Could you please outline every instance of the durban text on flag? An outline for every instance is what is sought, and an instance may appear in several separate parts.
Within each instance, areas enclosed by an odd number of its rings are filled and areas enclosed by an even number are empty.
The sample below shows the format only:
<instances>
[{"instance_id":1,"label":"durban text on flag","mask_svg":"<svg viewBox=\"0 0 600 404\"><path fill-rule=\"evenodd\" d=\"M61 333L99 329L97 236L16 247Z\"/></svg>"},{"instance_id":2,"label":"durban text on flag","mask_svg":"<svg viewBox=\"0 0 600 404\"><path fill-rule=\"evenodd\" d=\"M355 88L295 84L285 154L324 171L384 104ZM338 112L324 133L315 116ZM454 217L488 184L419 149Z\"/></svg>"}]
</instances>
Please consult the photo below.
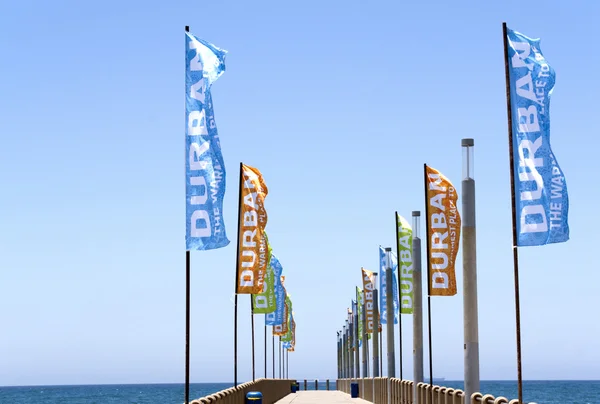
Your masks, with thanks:
<instances>
[{"instance_id":1,"label":"durban text on flag","mask_svg":"<svg viewBox=\"0 0 600 404\"><path fill-rule=\"evenodd\" d=\"M292 309L292 303L289 295L286 294L284 308L284 320L282 324L273 326L273 335L280 336L285 336L288 332L288 326L289 326L288 322Z\"/></svg>"},{"instance_id":2,"label":"durban text on flag","mask_svg":"<svg viewBox=\"0 0 600 404\"><path fill-rule=\"evenodd\" d=\"M270 266L273 272L274 279L275 311L270 313L266 314L266 322L268 326L281 325L283 321L284 308L285 302L285 290L283 286L282 275L283 269L279 261L274 254L271 253L270 260Z\"/></svg>"},{"instance_id":3,"label":"durban text on flag","mask_svg":"<svg viewBox=\"0 0 600 404\"><path fill-rule=\"evenodd\" d=\"M267 260L268 264L262 291L258 294L252 295L254 302L254 314L262 314L273 313L276 309L275 283L274 272L271 263L272 250L268 240L266 232L264 234L267 246L268 256Z\"/></svg>"},{"instance_id":4,"label":"durban text on flag","mask_svg":"<svg viewBox=\"0 0 600 404\"><path fill-rule=\"evenodd\" d=\"M226 235L222 214L226 182L226 173L213 111L212 98L210 90L212 83L218 79L225 70L225 51L186 32L185 36L186 46L186 122L185 126L186 138L186 157L185 164L186 186L186 250L209 250L227 246L229 241Z\"/></svg>"},{"instance_id":5,"label":"durban text on flag","mask_svg":"<svg viewBox=\"0 0 600 404\"><path fill-rule=\"evenodd\" d=\"M357 302L358 324L358 337L359 341L362 341L363 329L363 324L362 317L363 313L364 297L362 290L358 287L356 287Z\"/></svg>"},{"instance_id":6,"label":"durban text on flag","mask_svg":"<svg viewBox=\"0 0 600 404\"><path fill-rule=\"evenodd\" d=\"M361 270L363 282L365 308L367 331L369 334L373 333L374 315L374 303L373 292L375 288L374 277L373 272L362 268Z\"/></svg>"},{"instance_id":7,"label":"durban text on flag","mask_svg":"<svg viewBox=\"0 0 600 404\"><path fill-rule=\"evenodd\" d=\"M429 257L428 261L430 266L428 270L431 295L436 296L454 296L457 292L455 269L455 264L460 242L461 219L457 206L458 195L451 182L443 175L432 167L425 166L426 184L426 213L428 217L429 227L426 232L429 240Z\"/></svg>"},{"instance_id":8,"label":"durban text on flag","mask_svg":"<svg viewBox=\"0 0 600 404\"><path fill-rule=\"evenodd\" d=\"M387 273L385 250L381 247L379 247L380 255L380 273L379 304L381 319L381 324L387 324L387 290L386 271ZM398 324L398 316L399 312L398 307L398 289L396 271L398 264L396 256L392 253L390 253L390 257L392 266L392 291L394 315L394 324Z\"/></svg>"},{"instance_id":9,"label":"durban text on flag","mask_svg":"<svg viewBox=\"0 0 600 404\"><path fill-rule=\"evenodd\" d=\"M413 277L412 254L412 229L409 223L401 216L397 214L397 221L398 225L397 230L397 234L399 250L399 259L400 265L399 269L400 281L400 298L401 314L413 314Z\"/></svg>"},{"instance_id":10,"label":"durban text on flag","mask_svg":"<svg viewBox=\"0 0 600 404\"><path fill-rule=\"evenodd\" d=\"M257 294L262 292L265 277L268 263L268 248L265 233L265 229L267 222L267 215L264 205L264 200L269 192L258 169L242 164L240 173L242 177L239 191L241 195L239 222L238 258L239 266L237 270L237 294Z\"/></svg>"},{"instance_id":11,"label":"durban text on flag","mask_svg":"<svg viewBox=\"0 0 600 404\"><path fill-rule=\"evenodd\" d=\"M549 108L550 98L555 82L555 73L542 54L539 39L531 39L515 31L507 29L509 72L512 125L512 148L514 176L515 210L518 237L517 246L534 246L568 241L569 237L568 214L569 203L565 178L551 149L550 142L550 121Z\"/></svg>"}]
</instances>

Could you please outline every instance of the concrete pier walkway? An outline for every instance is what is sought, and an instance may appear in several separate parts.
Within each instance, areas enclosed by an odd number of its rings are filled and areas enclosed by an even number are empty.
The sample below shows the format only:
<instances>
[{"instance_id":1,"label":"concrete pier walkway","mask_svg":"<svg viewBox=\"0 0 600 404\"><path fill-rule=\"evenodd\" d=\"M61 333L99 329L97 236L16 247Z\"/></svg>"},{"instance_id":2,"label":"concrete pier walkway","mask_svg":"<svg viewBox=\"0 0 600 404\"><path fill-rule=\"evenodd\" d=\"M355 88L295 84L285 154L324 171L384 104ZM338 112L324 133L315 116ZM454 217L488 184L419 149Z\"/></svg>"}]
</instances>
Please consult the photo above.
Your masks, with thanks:
<instances>
[{"instance_id":1,"label":"concrete pier walkway","mask_svg":"<svg viewBox=\"0 0 600 404\"><path fill-rule=\"evenodd\" d=\"M275 403L278 404L287 404L291 403L296 404L326 404L349 403L372 404L369 402L359 398L351 398L348 394L338 391L299 391L296 393L292 393Z\"/></svg>"}]
</instances>

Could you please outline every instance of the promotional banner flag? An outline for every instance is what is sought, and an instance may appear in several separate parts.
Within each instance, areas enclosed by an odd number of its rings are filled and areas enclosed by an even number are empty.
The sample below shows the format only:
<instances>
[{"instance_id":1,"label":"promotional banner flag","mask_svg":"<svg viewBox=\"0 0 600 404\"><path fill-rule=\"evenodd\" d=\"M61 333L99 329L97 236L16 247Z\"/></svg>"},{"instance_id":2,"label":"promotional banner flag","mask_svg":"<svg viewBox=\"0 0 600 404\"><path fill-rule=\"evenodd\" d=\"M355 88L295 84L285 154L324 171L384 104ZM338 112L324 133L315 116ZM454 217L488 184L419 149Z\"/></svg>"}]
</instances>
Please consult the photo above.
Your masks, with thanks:
<instances>
[{"instance_id":1,"label":"promotional banner flag","mask_svg":"<svg viewBox=\"0 0 600 404\"><path fill-rule=\"evenodd\" d=\"M289 315L287 321L287 331L286 333L281 339L282 342L290 342L292 339L292 327L294 322L293 321L293 312L291 308L291 300L289 303Z\"/></svg>"},{"instance_id":2,"label":"promotional banner flag","mask_svg":"<svg viewBox=\"0 0 600 404\"><path fill-rule=\"evenodd\" d=\"M237 270L237 294L258 294L262 292L268 263L268 255L267 240L265 234L265 227L267 223L267 215L264 205L264 200L269 192L258 169L241 164L241 173L240 206L239 223L238 258L239 266Z\"/></svg>"},{"instance_id":3,"label":"promotional banner flag","mask_svg":"<svg viewBox=\"0 0 600 404\"><path fill-rule=\"evenodd\" d=\"M440 172L425 165L426 185L426 212L428 225L427 232L429 251L429 263L428 274L431 296L454 296L457 292L455 272L455 263L460 243L461 221L460 214L457 208L458 195L451 182Z\"/></svg>"},{"instance_id":4,"label":"promotional banner flag","mask_svg":"<svg viewBox=\"0 0 600 404\"><path fill-rule=\"evenodd\" d=\"M279 261L274 254L271 253L270 264L273 274L275 282L274 288L275 300L275 311L271 313L266 314L266 321L267 325L282 325L284 317L285 295L286 293L283 284L284 276L281 276L283 269Z\"/></svg>"},{"instance_id":5,"label":"promotional banner flag","mask_svg":"<svg viewBox=\"0 0 600 404\"><path fill-rule=\"evenodd\" d=\"M398 249L400 264L399 274L400 278L400 306L401 314L413 314L413 293L412 240L412 229L408 221L398 214L397 215L397 229Z\"/></svg>"},{"instance_id":6,"label":"promotional banner flag","mask_svg":"<svg viewBox=\"0 0 600 404\"><path fill-rule=\"evenodd\" d=\"M507 28L510 91L512 126L512 150L514 174L515 211L517 227L517 246L536 246L567 241L569 237L568 214L569 205L566 181L550 145L550 120L549 109L550 99L555 83L555 73L542 54L540 47L540 39L533 39Z\"/></svg>"},{"instance_id":7,"label":"promotional banner flag","mask_svg":"<svg viewBox=\"0 0 600 404\"><path fill-rule=\"evenodd\" d=\"M223 201L226 185L226 173L217 129L215 121L211 92L211 85L225 72L225 56L227 52L187 32L185 36L186 46L186 77L185 81L186 91L186 122L185 126L186 142L185 165L186 187L186 250L210 250L224 247L229 244L223 218Z\"/></svg>"},{"instance_id":8,"label":"promotional banner flag","mask_svg":"<svg viewBox=\"0 0 600 404\"><path fill-rule=\"evenodd\" d=\"M294 317L294 313L292 313L292 326L291 324L292 332L291 346L289 349L290 351L294 351L295 347L295 342L296 342L295 338L296 332L296 325Z\"/></svg>"},{"instance_id":9,"label":"promotional banner flag","mask_svg":"<svg viewBox=\"0 0 600 404\"><path fill-rule=\"evenodd\" d=\"M273 326L273 335L280 336L284 336L288 334L289 328L289 318L292 312L292 303L289 295L286 294L284 312L284 320L281 325L277 325Z\"/></svg>"},{"instance_id":10,"label":"promotional banner flag","mask_svg":"<svg viewBox=\"0 0 600 404\"><path fill-rule=\"evenodd\" d=\"M259 294L252 295L254 302L254 314L263 314L274 313L276 309L275 280L275 273L271 264L272 256L272 250L265 231L265 238L267 245L269 266L268 264L265 280L263 284L263 291Z\"/></svg>"},{"instance_id":11,"label":"promotional banner flag","mask_svg":"<svg viewBox=\"0 0 600 404\"><path fill-rule=\"evenodd\" d=\"M360 346L360 341L362 341L363 329L363 320L362 322L363 308L364 298L362 290L358 287L356 287L356 292L358 304L357 303L358 323L358 334L359 344Z\"/></svg>"},{"instance_id":12,"label":"promotional banner flag","mask_svg":"<svg viewBox=\"0 0 600 404\"><path fill-rule=\"evenodd\" d=\"M374 277L373 272L365 269L361 267L361 271L363 282L365 308L367 328L367 333L369 334L373 333L374 311L374 306L373 291L375 288Z\"/></svg>"},{"instance_id":13,"label":"promotional banner flag","mask_svg":"<svg viewBox=\"0 0 600 404\"><path fill-rule=\"evenodd\" d=\"M379 302L380 306L379 306L382 324L387 324L387 307L386 300L387 302L386 287L386 263L385 250L381 247L379 247L380 267L380 273ZM398 323L399 308L398 307L398 290L396 270L397 268L397 261L396 256L392 253L390 253L392 263L392 289L393 297L394 319L394 324Z\"/></svg>"}]
</instances>

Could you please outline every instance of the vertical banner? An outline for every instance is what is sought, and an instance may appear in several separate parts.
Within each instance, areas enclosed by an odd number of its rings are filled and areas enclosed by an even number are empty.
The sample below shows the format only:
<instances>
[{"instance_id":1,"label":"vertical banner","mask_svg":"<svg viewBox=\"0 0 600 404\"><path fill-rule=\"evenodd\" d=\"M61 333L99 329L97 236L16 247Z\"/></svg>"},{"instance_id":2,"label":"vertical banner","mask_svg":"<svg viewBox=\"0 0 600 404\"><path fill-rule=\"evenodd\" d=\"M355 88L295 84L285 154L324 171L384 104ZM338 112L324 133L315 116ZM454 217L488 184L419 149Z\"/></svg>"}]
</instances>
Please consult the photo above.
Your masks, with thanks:
<instances>
[{"instance_id":1,"label":"vertical banner","mask_svg":"<svg viewBox=\"0 0 600 404\"><path fill-rule=\"evenodd\" d=\"M407 220L396 213L397 217L397 240L400 265L399 269L400 287L400 302L401 314L413 314L413 294L412 239L412 229Z\"/></svg>"},{"instance_id":2,"label":"vertical banner","mask_svg":"<svg viewBox=\"0 0 600 404\"><path fill-rule=\"evenodd\" d=\"M385 249L379 246L380 270L380 277L379 275L380 282L379 293L380 313L382 324L387 324L387 304L386 271L387 271L386 264ZM396 271L398 264L396 256L392 253L390 253L392 270L392 291L393 297L394 319L394 324L398 324L398 317L399 313L398 304L398 289Z\"/></svg>"},{"instance_id":3,"label":"vertical banner","mask_svg":"<svg viewBox=\"0 0 600 404\"><path fill-rule=\"evenodd\" d=\"M285 333L282 337L281 340L283 342L290 342L292 337L292 331L293 313L292 304L291 300L288 295L287 307L288 305L288 314L286 322Z\"/></svg>"},{"instance_id":4,"label":"vertical banner","mask_svg":"<svg viewBox=\"0 0 600 404\"><path fill-rule=\"evenodd\" d=\"M275 283L275 275L273 267L271 265L272 250L268 240L266 232L264 234L267 246L268 256L268 263L265 279L263 283L263 289L261 293L252 295L254 302L254 314L266 314L275 312L276 308Z\"/></svg>"},{"instance_id":5,"label":"vertical banner","mask_svg":"<svg viewBox=\"0 0 600 404\"><path fill-rule=\"evenodd\" d=\"M186 185L186 250L208 250L224 247L229 244L222 215L226 181L226 173L216 126L210 89L212 84L225 72L225 56L227 52L186 32L185 36L186 46L186 123L185 127L186 139L185 167Z\"/></svg>"},{"instance_id":6,"label":"vertical banner","mask_svg":"<svg viewBox=\"0 0 600 404\"><path fill-rule=\"evenodd\" d=\"M454 296L457 292L455 269L455 262L460 243L461 219L457 205L458 195L451 182L440 172L425 165L426 187L426 213L428 222L427 235L429 242L429 257L428 280L432 296Z\"/></svg>"},{"instance_id":7,"label":"vertical banner","mask_svg":"<svg viewBox=\"0 0 600 404\"><path fill-rule=\"evenodd\" d=\"M269 192L258 169L241 164L241 177L240 202L238 253L239 266L237 270L237 294L258 294L262 292L268 263L268 250L265 229L267 222L267 215L264 205L264 200Z\"/></svg>"},{"instance_id":8,"label":"vertical banner","mask_svg":"<svg viewBox=\"0 0 600 404\"><path fill-rule=\"evenodd\" d=\"M293 352L295 350L295 346L296 338L295 340L296 330L296 324L294 318L294 313L292 313L292 333L291 346L289 349L289 351Z\"/></svg>"},{"instance_id":9,"label":"vertical banner","mask_svg":"<svg viewBox=\"0 0 600 404\"><path fill-rule=\"evenodd\" d=\"M359 287L356 287L357 303L358 326L358 332L359 348L362 344L363 326L362 318L364 299L363 292Z\"/></svg>"},{"instance_id":10,"label":"vertical banner","mask_svg":"<svg viewBox=\"0 0 600 404\"><path fill-rule=\"evenodd\" d=\"M294 317L294 312L292 311L289 317L289 322L288 333L281 339L283 347L292 353L295 349L295 333L296 325Z\"/></svg>"},{"instance_id":11,"label":"vertical banner","mask_svg":"<svg viewBox=\"0 0 600 404\"><path fill-rule=\"evenodd\" d=\"M374 313L374 309L373 290L375 289L374 278L373 272L365 269L361 267L361 272L362 276L364 293L363 296L365 304L365 308L367 328L367 333L372 335L373 331Z\"/></svg>"},{"instance_id":12,"label":"vertical banner","mask_svg":"<svg viewBox=\"0 0 600 404\"><path fill-rule=\"evenodd\" d=\"M270 313L266 314L266 324L273 326L282 324L284 317L285 295L285 289L283 285L282 274L283 269L279 261L274 254L271 253L270 260L270 266L273 272L274 279L275 311Z\"/></svg>"},{"instance_id":13,"label":"vertical banner","mask_svg":"<svg viewBox=\"0 0 600 404\"><path fill-rule=\"evenodd\" d=\"M566 181L550 145L550 120L549 109L550 99L555 83L555 73L542 54L540 47L540 39L532 39L507 28L510 92L512 124L512 149L514 176L515 210L518 240L517 246L536 246L567 241L569 237L568 214L569 205Z\"/></svg>"},{"instance_id":14,"label":"vertical banner","mask_svg":"<svg viewBox=\"0 0 600 404\"><path fill-rule=\"evenodd\" d=\"M291 301L290 296L286 294L284 308L284 321L279 325L273 326L273 335L280 336L284 336L288 333L289 325L289 317L292 311L292 305Z\"/></svg>"}]
</instances>

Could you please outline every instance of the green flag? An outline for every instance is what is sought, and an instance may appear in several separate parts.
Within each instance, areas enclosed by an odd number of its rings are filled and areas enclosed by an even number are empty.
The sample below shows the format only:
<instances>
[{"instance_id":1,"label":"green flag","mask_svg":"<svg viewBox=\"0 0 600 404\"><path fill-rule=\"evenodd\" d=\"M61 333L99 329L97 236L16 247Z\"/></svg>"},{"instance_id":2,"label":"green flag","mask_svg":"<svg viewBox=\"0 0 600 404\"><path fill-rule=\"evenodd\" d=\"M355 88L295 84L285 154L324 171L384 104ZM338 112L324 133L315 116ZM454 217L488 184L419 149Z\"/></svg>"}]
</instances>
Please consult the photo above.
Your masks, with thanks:
<instances>
[{"instance_id":1,"label":"green flag","mask_svg":"<svg viewBox=\"0 0 600 404\"><path fill-rule=\"evenodd\" d=\"M272 313L276 311L275 278L275 274L270 262L271 261L272 249L268 241L268 237L265 231L264 235L267 247L267 259L268 264L262 292L258 294L254 294L252 297L254 301L254 314L265 314Z\"/></svg>"},{"instance_id":2,"label":"green flag","mask_svg":"<svg viewBox=\"0 0 600 404\"><path fill-rule=\"evenodd\" d=\"M290 342L292 339L292 325L293 317L292 306L292 302L289 296L290 295L286 296L286 300L288 304L288 312L289 314L287 320L287 334L282 337L281 340L283 342Z\"/></svg>"},{"instance_id":3,"label":"green flag","mask_svg":"<svg viewBox=\"0 0 600 404\"><path fill-rule=\"evenodd\" d=\"M397 233L398 258L399 262L398 268L400 277L400 302L401 314L413 314L413 282L412 235L412 228L406 219L396 213Z\"/></svg>"}]
</instances>

